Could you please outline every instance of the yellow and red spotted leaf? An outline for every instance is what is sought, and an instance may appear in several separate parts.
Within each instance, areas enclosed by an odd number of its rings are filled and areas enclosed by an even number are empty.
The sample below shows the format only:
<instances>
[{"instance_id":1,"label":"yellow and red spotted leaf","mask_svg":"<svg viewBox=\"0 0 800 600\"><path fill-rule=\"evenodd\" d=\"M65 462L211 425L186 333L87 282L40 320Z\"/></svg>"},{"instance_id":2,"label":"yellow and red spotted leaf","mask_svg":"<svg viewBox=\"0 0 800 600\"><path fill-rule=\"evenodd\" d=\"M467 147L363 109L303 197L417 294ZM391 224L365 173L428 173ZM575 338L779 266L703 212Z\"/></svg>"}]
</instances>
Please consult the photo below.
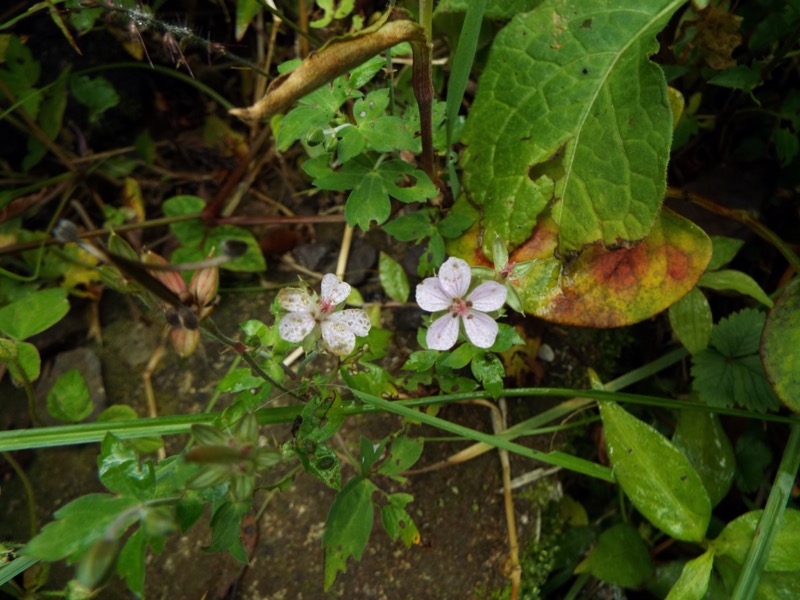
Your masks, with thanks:
<instances>
[{"instance_id":1,"label":"yellow and red spotted leaf","mask_svg":"<svg viewBox=\"0 0 800 600\"><path fill-rule=\"evenodd\" d=\"M699 227L667 209L663 209L648 237L625 248L607 249L599 243L588 246L576 258L563 260L557 259L558 227L548 216L537 224L530 238L515 250L510 257L511 262L535 261L524 276L512 280L526 312L559 324L609 328L628 325L648 318L666 309L692 289L708 264L711 254L711 241ZM447 248L451 253L462 257L474 264L486 264L486 259L478 248L479 229L475 228Z\"/></svg>"}]
</instances>

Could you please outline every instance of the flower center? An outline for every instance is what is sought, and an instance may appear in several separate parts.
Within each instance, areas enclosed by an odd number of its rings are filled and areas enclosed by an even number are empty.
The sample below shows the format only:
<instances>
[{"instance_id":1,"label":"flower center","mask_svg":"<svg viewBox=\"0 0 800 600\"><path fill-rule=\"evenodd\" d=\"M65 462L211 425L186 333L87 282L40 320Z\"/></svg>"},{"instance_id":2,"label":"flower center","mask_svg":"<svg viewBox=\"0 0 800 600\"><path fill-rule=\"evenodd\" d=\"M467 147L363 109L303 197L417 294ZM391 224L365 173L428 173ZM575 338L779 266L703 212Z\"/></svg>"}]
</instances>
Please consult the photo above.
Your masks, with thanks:
<instances>
[{"instance_id":1,"label":"flower center","mask_svg":"<svg viewBox=\"0 0 800 600\"><path fill-rule=\"evenodd\" d=\"M469 313L472 306L472 303L461 298L453 299L453 303L449 310L455 315L453 316L467 317Z\"/></svg>"},{"instance_id":2,"label":"flower center","mask_svg":"<svg viewBox=\"0 0 800 600\"><path fill-rule=\"evenodd\" d=\"M328 316L334 312L336 305L329 300L321 298L318 302L318 308L316 318L318 322L325 320Z\"/></svg>"}]
</instances>

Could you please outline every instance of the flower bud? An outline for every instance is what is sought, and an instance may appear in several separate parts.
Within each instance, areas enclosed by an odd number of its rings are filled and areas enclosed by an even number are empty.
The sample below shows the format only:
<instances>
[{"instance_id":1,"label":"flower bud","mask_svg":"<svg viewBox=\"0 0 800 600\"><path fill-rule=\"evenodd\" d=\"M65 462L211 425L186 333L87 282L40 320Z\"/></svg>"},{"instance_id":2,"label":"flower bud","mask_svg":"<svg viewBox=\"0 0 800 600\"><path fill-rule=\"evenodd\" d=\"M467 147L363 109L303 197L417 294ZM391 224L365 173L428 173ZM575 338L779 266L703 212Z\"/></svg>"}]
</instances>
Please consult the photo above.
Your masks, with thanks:
<instances>
[{"instance_id":1,"label":"flower bud","mask_svg":"<svg viewBox=\"0 0 800 600\"><path fill-rule=\"evenodd\" d=\"M219 279L219 267L212 267L210 268L202 269L195 272L189 284L189 290L196 302L197 308L202 308L212 303L216 296Z\"/></svg>"},{"instance_id":2,"label":"flower bud","mask_svg":"<svg viewBox=\"0 0 800 600\"><path fill-rule=\"evenodd\" d=\"M200 337L200 329L188 329L184 327L175 327L170 330L170 339L175 350L181 357L185 358L191 355L198 345Z\"/></svg>"},{"instance_id":3,"label":"flower bud","mask_svg":"<svg viewBox=\"0 0 800 600\"><path fill-rule=\"evenodd\" d=\"M182 300L185 298L187 291L186 283L178 271L150 270L150 274L157 279ZM142 256L142 262L146 265L168 265L169 263L161 256L151 251L146 251Z\"/></svg>"}]
</instances>

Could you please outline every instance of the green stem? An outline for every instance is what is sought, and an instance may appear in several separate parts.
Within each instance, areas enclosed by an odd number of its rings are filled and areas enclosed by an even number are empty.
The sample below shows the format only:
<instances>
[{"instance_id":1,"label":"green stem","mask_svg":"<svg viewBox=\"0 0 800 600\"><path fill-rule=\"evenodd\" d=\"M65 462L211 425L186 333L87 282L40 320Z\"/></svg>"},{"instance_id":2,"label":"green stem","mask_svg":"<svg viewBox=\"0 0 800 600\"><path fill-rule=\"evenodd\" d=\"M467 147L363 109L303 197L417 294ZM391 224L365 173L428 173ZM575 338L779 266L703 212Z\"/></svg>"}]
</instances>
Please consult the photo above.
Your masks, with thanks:
<instances>
[{"instance_id":1,"label":"green stem","mask_svg":"<svg viewBox=\"0 0 800 600\"><path fill-rule=\"evenodd\" d=\"M92 423L19 430L0 431L0 452L36 448L51 447L100 442L108 432L122 439L134 439L158 435L187 434L195 423L212 423L221 413L208 413L180 415L114 422ZM699 410L764 421L784 423L800 426L800 418L763 414L756 415L746 410L712 408L696 402L682 401L602 390L581 390L557 388L522 388L503 391L504 397L559 397L574 398L579 395L578 402L584 402L588 398L678 409ZM483 391L434 396L395 401L390 404L409 408L444 404L485 397ZM304 407L300 406L285 407L271 407L260 409L256 414L260 424L291 424ZM341 414L347 416L376 413L380 411L374 406L357 403L344 403ZM415 411L414 419L418 419L419 413ZM501 436L489 436L494 440Z\"/></svg>"},{"instance_id":2,"label":"green stem","mask_svg":"<svg viewBox=\"0 0 800 600\"><path fill-rule=\"evenodd\" d=\"M765 508L757 526L736 585L731 596L732 600L748 600L755 597L760 579L775 537L779 531L794 482L800 467L800 425L794 424L791 429L789 438L773 485Z\"/></svg>"},{"instance_id":3,"label":"green stem","mask_svg":"<svg viewBox=\"0 0 800 600\"><path fill-rule=\"evenodd\" d=\"M557 466L592 477L610 482L615 482L611 469L583 459L558 451L543 453L501 438L462 426L397 403L354 390L354 394L365 403L381 409L437 428L458 435L464 436L476 441L485 443L534 460Z\"/></svg>"}]
</instances>

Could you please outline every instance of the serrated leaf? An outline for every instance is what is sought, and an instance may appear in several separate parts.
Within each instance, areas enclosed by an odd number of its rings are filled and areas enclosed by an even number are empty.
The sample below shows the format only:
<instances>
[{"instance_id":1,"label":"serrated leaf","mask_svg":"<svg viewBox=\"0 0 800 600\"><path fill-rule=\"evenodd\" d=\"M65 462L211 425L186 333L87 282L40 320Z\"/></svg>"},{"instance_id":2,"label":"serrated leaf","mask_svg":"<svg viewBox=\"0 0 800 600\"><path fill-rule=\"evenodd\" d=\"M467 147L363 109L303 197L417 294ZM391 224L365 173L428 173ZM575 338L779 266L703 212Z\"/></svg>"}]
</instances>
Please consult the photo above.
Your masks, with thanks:
<instances>
[{"instance_id":1,"label":"serrated leaf","mask_svg":"<svg viewBox=\"0 0 800 600\"><path fill-rule=\"evenodd\" d=\"M66 298L68 292L63 288L52 288L32 293L0 309L0 331L17 340L24 340L53 326L65 316L69 310L69 303Z\"/></svg>"},{"instance_id":2,"label":"serrated leaf","mask_svg":"<svg viewBox=\"0 0 800 600\"><path fill-rule=\"evenodd\" d=\"M407 361L403 364L402 369L405 370L421 372L430 369L434 364L439 355L438 351L431 350L415 351L410 355Z\"/></svg>"},{"instance_id":3,"label":"serrated leaf","mask_svg":"<svg viewBox=\"0 0 800 600\"><path fill-rule=\"evenodd\" d=\"M74 98L89 109L89 120L93 123L97 122L102 113L119 104L120 98L113 85L104 77L100 76L93 78L86 75L72 75L70 79L70 89Z\"/></svg>"},{"instance_id":4,"label":"serrated leaf","mask_svg":"<svg viewBox=\"0 0 800 600\"><path fill-rule=\"evenodd\" d=\"M673 128L664 77L659 67L647 58L659 49L655 36L666 25L672 13L684 3L680 0L639 0L620 5L600 0L588 0L576 3L565 0L546 0L534 11L516 16L496 37L464 130L464 186L484 211L485 240L492 240L498 235L513 247L526 241L541 211L553 204L553 219L558 225L557 246L562 253L599 241L610 246L621 241L645 238L657 217L666 185L665 174ZM491 253L484 241L484 252Z\"/></svg>"},{"instance_id":5,"label":"serrated leaf","mask_svg":"<svg viewBox=\"0 0 800 600\"><path fill-rule=\"evenodd\" d=\"M679 578L671 589L666 600L702 600L705 596L708 589L714 560L714 553L709 550L700 556L687 562L683 569Z\"/></svg>"},{"instance_id":6,"label":"serrated leaf","mask_svg":"<svg viewBox=\"0 0 800 600\"><path fill-rule=\"evenodd\" d=\"M641 321L667 308L691 290L703 272L710 256L711 246L707 237L696 225L664 208L659 220L645 239L630 248L607 250L598 245L588 247L572 262L563 265L554 255L557 249L557 228L551 219L545 219L537 225L531 237L510 256L510 262L519 263L534 261L526 274L510 279L522 301L524 310L546 320L564 324L597 327L617 327ZM451 255L460 256L472 264L486 264L477 251L477 227L448 247Z\"/></svg>"},{"instance_id":7,"label":"serrated leaf","mask_svg":"<svg viewBox=\"0 0 800 600\"><path fill-rule=\"evenodd\" d=\"M798 571L800 563L800 511L788 507L784 512L780 528L775 537L766 562L763 568L766 572L787 571ZM713 542L713 547L718 554L729 556L738 562L743 563L754 536L763 511L759 510L749 512L728 523L721 533Z\"/></svg>"},{"instance_id":8,"label":"serrated leaf","mask_svg":"<svg viewBox=\"0 0 800 600\"><path fill-rule=\"evenodd\" d=\"M688 351L693 354L706 348L709 343L713 325L711 310L705 295L695 287L685 296L669 308L669 320L675 334Z\"/></svg>"},{"instance_id":9,"label":"serrated leaf","mask_svg":"<svg viewBox=\"0 0 800 600\"><path fill-rule=\"evenodd\" d=\"M773 307L773 302L758 284L757 282L748 275L742 272L734 270L719 270L703 274L698 282L698 286L716 290L725 290L734 291L751 297L768 307Z\"/></svg>"},{"instance_id":10,"label":"serrated leaf","mask_svg":"<svg viewBox=\"0 0 800 600\"><path fill-rule=\"evenodd\" d=\"M165 216L169 217L176 216L181 216L200 213L205 206L205 202L200 198L196 196L186 195L180 195L168 199L162 203L162 210ZM182 245L187 246L196 246L200 244L205 235L205 226L198 220L183 221L170 224L170 230Z\"/></svg>"},{"instance_id":11,"label":"serrated leaf","mask_svg":"<svg viewBox=\"0 0 800 600\"><path fill-rule=\"evenodd\" d=\"M243 242L246 246L245 252L240 256L223 264L220 268L236 272L262 272L266 270L266 262L257 240L249 230L231 225L222 225L211 229L203 246L203 256L207 256L212 248L216 248L216 254L220 256L222 243L227 240L232 240Z\"/></svg>"},{"instance_id":12,"label":"serrated leaf","mask_svg":"<svg viewBox=\"0 0 800 600\"><path fill-rule=\"evenodd\" d=\"M347 572L347 562L350 557L360 560L362 556L370 535L374 518L371 497L378 488L369 480L362 477L355 477L348 482L337 495L329 511L326 523L326 530L322 540L325 551L324 588L327 592L333 584L339 572Z\"/></svg>"},{"instance_id":13,"label":"serrated leaf","mask_svg":"<svg viewBox=\"0 0 800 600\"><path fill-rule=\"evenodd\" d=\"M47 410L52 417L59 420L69 422L78 422L89 416L93 409L93 403L85 379L78 369L73 368L63 373L57 378L47 395Z\"/></svg>"},{"instance_id":14,"label":"serrated leaf","mask_svg":"<svg viewBox=\"0 0 800 600\"><path fill-rule=\"evenodd\" d=\"M646 545L635 528L627 524L617 524L604 531L599 537L597 543L588 556L575 568L575 573L588 573L601 580L612 584L627 587L638 587L652 575L654 568Z\"/></svg>"},{"instance_id":15,"label":"serrated leaf","mask_svg":"<svg viewBox=\"0 0 800 600\"><path fill-rule=\"evenodd\" d=\"M410 285L406 274L402 266L388 254L381 252L379 262L379 278L382 286L388 297L400 303L405 303L408 299L410 292Z\"/></svg>"},{"instance_id":16,"label":"serrated leaf","mask_svg":"<svg viewBox=\"0 0 800 600\"><path fill-rule=\"evenodd\" d=\"M768 378L777 395L786 406L795 412L800 412L800 382L797 375L800 371L800 354L797 350L800 339L800 279L796 279L785 288L770 312L766 321L761 339L760 355Z\"/></svg>"},{"instance_id":17,"label":"serrated leaf","mask_svg":"<svg viewBox=\"0 0 800 600\"><path fill-rule=\"evenodd\" d=\"M80 497L61 508L55 513L56 521L49 523L21 550L21 554L50 562L73 556L92 545L96 541L105 535L110 525L114 522L114 530L119 537L124 533L128 526L138 519L138 515L131 513L119 522L118 518L127 510L138 503L137 499L125 496L119 497L106 494L89 494Z\"/></svg>"},{"instance_id":18,"label":"serrated leaf","mask_svg":"<svg viewBox=\"0 0 800 600\"><path fill-rule=\"evenodd\" d=\"M700 476L711 501L712 507L716 506L727 494L733 482L736 469L736 460L734 450L717 417L712 412L684 410L680 412L677 426L672 440L676 447L681 450Z\"/></svg>"},{"instance_id":19,"label":"serrated leaf","mask_svg":"<svg viewBox=\"0 0 800 600\"><path fill-rule=\"evenodd\" d=\"M695 354L692 359L693 389L697 391L703 401L713 406L728 407L736 405L745 406L752 410L762 412L769 410L776 410L779 406L779 402L768 382L757 352L765 318L764 313L753 309L746 309L721 320L712 330L711 347Z\"/></svg>"},{"instance_id":20,"label":"serrated leaf","mask_svg":"<svg viewBox=\"0 0 800 600\"><path fill-rule=\"evenodd\" d=\"M626 495L641 514L657 527L672 537L684 541L700 542L704 539L711 515L711 502L699 476L687 459L662 435L653 428L635 418L613 402L599 402L601 416L605 430L609 456L616 477Z\"/></svg>"}]
</instances>

